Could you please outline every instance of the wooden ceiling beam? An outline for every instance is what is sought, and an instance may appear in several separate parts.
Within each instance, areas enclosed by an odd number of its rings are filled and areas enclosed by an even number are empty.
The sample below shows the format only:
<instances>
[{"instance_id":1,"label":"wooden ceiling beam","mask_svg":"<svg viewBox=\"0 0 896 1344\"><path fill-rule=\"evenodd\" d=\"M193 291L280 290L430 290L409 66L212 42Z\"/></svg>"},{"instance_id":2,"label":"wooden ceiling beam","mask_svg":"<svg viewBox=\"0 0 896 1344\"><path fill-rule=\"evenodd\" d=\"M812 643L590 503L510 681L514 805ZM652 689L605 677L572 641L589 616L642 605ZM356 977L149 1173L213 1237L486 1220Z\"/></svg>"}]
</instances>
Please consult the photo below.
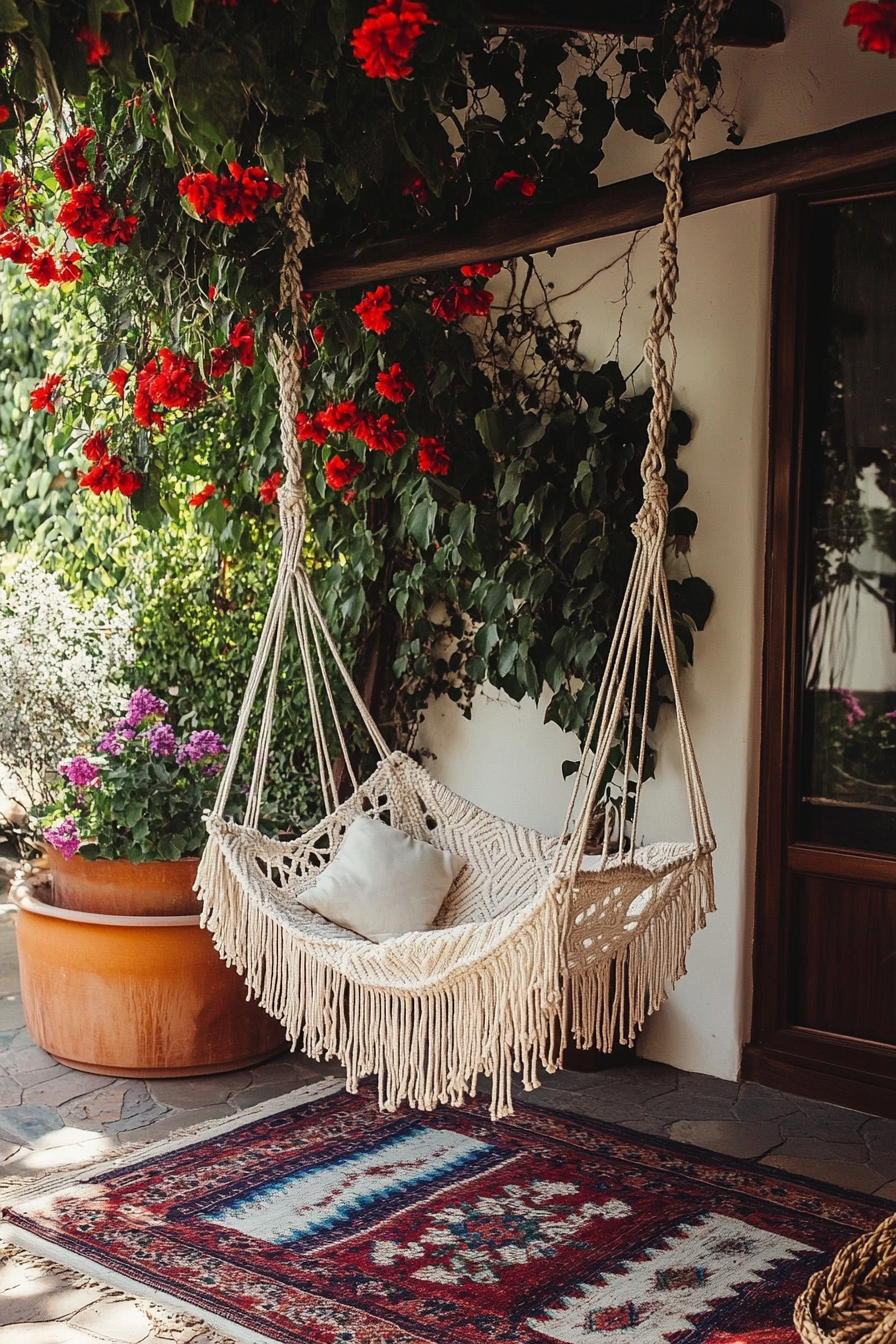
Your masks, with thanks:
<instances>
[{"instance_id":1,"label":"wooden ceiling beam","mask_svg":"<svg viewBox=\"0 0 896 1344\"><path fill-rule=\"evenodd\" d=\"M665 0L492 0L487 10L492 21L503 26L566 31L588 32L624 36L653 36L661 29ZM755 47L768 47L782 42L785 37L785 21L780 5L770 0L733 0L721 20L718 36L720 45Z\"/></svg>"},{"instance_id":2,"label":"wooden ceiling beam","mask_svg":"<svg viewBox=\"0 0 896 1344\"><path fill-rule=\"evenodd\" d=\"M453 268L471 261L508 258L651 226L661 221L664 189L651 173L602 187L588 202L567 206L519 202L512 211L480 222L429 233L422 231L352 249L311 249L304 255L303 278L308 289L315 291L381 283L400 277ZM699 213L745 200L791 190L818 186L844 174L896 167L896 112L854 122L832 130L749 149L733 149L692 161L686 171L684 213Z\"/></svg>"}]
</instances>

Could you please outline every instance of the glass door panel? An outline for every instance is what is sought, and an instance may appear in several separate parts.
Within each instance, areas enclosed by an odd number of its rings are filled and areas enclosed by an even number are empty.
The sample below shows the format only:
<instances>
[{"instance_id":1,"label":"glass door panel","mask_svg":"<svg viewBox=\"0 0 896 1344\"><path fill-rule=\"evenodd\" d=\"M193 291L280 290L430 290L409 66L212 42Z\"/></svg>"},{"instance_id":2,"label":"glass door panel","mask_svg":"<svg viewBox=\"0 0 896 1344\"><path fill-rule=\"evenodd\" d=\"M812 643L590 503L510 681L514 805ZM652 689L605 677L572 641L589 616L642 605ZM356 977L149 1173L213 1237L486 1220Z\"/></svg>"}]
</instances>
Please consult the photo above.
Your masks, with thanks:
<instances>
[{"instance_id":1,"label":"glass door panel","mask_svg":"<svg viewBox=\"0 0 896 1344\"><path fill-rule=\"evenodd\" d=\"M808 237L813 284L810 299L803 495L806 545L806 617L801 800L797 840L883 854L896 852L896 195L813 207Z\"/></svg>"}]
</instances>

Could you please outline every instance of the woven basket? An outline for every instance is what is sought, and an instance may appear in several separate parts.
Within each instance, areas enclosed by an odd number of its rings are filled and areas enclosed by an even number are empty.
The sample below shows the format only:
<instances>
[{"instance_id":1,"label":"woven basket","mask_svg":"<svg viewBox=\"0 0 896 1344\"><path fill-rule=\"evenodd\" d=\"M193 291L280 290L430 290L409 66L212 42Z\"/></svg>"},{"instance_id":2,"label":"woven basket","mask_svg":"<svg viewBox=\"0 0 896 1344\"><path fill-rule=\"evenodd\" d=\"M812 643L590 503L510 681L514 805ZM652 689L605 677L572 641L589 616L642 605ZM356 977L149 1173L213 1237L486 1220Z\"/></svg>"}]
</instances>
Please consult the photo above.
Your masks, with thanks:
<instances>
[{"instance_id":1,"label":"woven basket","mask_svg":"<svg viewBox=\"0 0 896 1344\"><path fill-rule=\"evenodd\" d=\"M851 1242L838 1253L830 1266L816 1273L795 1304L794 1324L804 1344L893 1344L896 1339L896 1214L893 1214L872 1231Z\"/></svg>"}]
</instances>

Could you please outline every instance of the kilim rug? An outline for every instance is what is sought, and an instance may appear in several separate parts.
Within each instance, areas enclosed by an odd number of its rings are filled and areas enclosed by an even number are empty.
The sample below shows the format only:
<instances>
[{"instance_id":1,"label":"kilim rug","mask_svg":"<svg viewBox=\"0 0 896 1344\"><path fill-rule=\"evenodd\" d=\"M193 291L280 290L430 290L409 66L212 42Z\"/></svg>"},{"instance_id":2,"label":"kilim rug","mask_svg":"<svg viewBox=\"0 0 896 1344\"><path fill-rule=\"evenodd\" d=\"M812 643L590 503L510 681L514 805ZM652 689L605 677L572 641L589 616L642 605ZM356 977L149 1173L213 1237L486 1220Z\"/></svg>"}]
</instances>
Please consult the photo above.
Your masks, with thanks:
<instances>
[{"instance_id":1,"label":"kilim rug","mask_svg":"<svg viewBox=\"0 0 896 1344\"><path fill-rule=\"evenodd\" d=\"M256 1344L590 1344L612 1337L624 1344L797 1344L791 1320L794 1301L812 1273L858 1233L877 1224L890 1206L777 1172L557 1112L527 1107L495 1125L478 1102L458 1111L380 1113L372 1090L351 1098L327 1081L186 1137L158 1144L77 1173L45 1180L5 1209L5 1234L20 1247L160 1304L190 1309L227 1336Z\"/></svg>"}]
</instances>

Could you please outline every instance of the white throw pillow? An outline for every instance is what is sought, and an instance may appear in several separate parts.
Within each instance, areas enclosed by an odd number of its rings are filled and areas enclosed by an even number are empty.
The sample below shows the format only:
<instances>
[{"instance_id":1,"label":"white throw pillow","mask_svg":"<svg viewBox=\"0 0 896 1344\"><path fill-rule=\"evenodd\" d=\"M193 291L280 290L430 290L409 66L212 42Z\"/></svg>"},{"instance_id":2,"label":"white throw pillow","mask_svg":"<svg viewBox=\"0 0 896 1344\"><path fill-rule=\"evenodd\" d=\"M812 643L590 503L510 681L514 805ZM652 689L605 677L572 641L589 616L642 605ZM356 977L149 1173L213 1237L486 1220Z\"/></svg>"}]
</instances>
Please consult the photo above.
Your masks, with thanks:
<instances>
[{"instance_id":1,"label":"white throw pillow","mask_svg":"<svg viewBox=\"0 0 896 1344\"><path fill-rule=\"evenodd\" d=\"M429 931L453 882L465 864L464 859L416 839L371 817L359 817L349 826L337 854L322 873L315 886L302 893L300 902L336 925L355 931L371 941L379 943L412 931Z\"/></svg>"}]
</instances>

